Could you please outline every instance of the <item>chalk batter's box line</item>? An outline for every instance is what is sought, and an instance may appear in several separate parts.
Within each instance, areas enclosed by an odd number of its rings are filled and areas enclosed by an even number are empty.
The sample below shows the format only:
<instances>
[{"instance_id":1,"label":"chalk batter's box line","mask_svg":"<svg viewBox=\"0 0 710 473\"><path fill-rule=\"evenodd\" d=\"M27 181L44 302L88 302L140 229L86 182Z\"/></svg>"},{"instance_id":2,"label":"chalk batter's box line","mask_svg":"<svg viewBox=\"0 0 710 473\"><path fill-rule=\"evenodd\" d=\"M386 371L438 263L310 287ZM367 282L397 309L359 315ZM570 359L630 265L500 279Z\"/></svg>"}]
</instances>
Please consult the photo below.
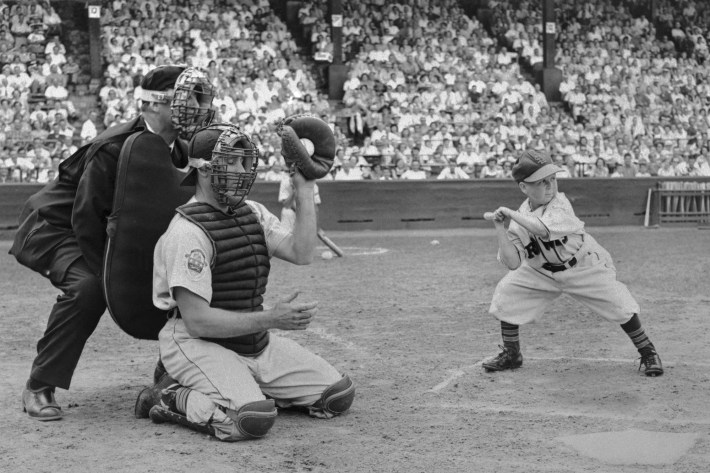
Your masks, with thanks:
<instances>
[{"instance_id":1,"label":"chalk batter's box line","mask_svg":"<svg viewBox=\"0 0 710 473\"><path fill-rule=\"evenodd\" d=\"M685 426L687 425L710 426L710 419L686 418L666 419L662 419L658 417L647 417L629 416L610 412L609 414L589 412L582 412L574 410L554 410L529 407L525 408L519 408L504 406L486 406L479 403L472 402L470 403L441 403L437 407L443 409L450 409L458 411L464 410L500 414L512 414L531 415L546 418L558 417L567 418L581 418L605 420L645 423L650 423Z\"/></svg>"},{"instance_id":2,"label":"chalk batter's box line","mask_svg":"<svg viewBox=\"0 0 710 473\"><path fill-rule=\"evenodd\" d=\"M584 361L592 363L598 362L601 363L629 363L631 359L609 358L594 358L572 357L528 357L527 360L540 361ZM457 379L466 374L463 369L482 368L482 360L472 365L468 365L454 370L450 370L451 375L444 380L426 392L439 393ZM664 363L665 367L685 366L705 368L710 368L710 364L702 363L687 363Z\"/></svg>"}]
</instances>

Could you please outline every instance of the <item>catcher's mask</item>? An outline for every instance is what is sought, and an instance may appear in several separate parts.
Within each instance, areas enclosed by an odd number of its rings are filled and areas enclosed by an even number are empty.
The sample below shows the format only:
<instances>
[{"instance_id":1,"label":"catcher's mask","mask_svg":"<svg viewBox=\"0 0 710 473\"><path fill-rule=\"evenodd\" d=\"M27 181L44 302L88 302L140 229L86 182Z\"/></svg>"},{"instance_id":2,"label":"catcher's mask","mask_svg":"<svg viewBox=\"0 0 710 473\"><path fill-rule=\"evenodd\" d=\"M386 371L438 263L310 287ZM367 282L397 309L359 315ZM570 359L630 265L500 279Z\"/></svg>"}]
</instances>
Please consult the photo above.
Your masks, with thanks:
<instances>
[{"instance_id":1,"label":"catcher's mask","mask_svg":"<svg viewBox=\"0 0 710 473\"><path fill-rule=\"evenodd\" d=\"M189 165L197 169L205 167L210 170L211 186L218 203L232 207L239 205L247 196L256 178L259 159L259 150L249 138L238 126L230 124L214 124L197 131L189 142L188 149ZM196 171L192 171L183 181L183 185L191 185L196 183Z\"/></svg>"},{"instance_id":2,"label":"catcher's mask","mask_svg":"<svg viewBox=\"0 0 710 473\"><path fill-rule=\"evenodd\" d=\"M199 68L188 67L177 78L171 104L171 113L173 126L179 130L181 138L189 140L198 129L208 126L212 120L214 115L212 104L215 92L205 72Z\"/></svg>"}]
</instances>

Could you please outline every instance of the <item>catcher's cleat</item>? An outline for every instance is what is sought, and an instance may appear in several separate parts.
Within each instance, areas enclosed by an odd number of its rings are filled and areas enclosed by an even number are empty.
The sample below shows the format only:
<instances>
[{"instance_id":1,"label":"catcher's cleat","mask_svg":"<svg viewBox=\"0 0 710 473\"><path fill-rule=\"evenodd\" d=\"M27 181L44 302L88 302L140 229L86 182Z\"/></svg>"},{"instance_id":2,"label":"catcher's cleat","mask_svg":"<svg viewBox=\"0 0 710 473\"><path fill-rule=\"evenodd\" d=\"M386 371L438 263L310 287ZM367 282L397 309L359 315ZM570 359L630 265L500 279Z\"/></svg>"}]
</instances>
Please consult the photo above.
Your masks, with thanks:
<instances>
[{"instance_id":1,"label":"catcher's cleat","mask_svg":"<svg viewBox=\"0 0 710 473\"><path fill-rule=\"evenodd\" d=\"M169 408L174 406L175 400L176 392L180 385L173 379L169 375L165 374L154 386L144 388L139 394L135 402L134 411L135 417L139 419L149 417L149 412L152 407L158 405L166 406Z\"/></svg>"},{"instance_id":2,"label":"catcher's cleat","mask_svg":"<svg viewBox=\"0 0 710 473\"><path fill-rule=\"evenodd\" d=\"M161 359L159 358L155 367L153 377L153 383L156 384L161 380L163 376L167 374L167 372L163 364Z\"/></svg>"},{"instance_id":3,"label":"catcher's cleat","mask_svg":"<svg viewBox=\"0 0 710 473\"><path fill-rule=\"evenodd\" d=\"M504 346L499 347L503 350L496 357L486 360L481 364L486 371L501 371L511 369L515 369L521 367L523 363L523 358L522 353Z\"/></svg>"},{"instance_id":4,"label":"catcher's cleat","mask_svg":"<svg viewBox=\"0 0 710 473\"><path fill-rule=\"evenodd\" d=\"M654 377L663 375L664 371L661 360L658 354L654 351L649 351L642 354L640 359L639 372L643 366L644 368L644 373L646 376L650 376Z\"/></svg>"}]
</instances>

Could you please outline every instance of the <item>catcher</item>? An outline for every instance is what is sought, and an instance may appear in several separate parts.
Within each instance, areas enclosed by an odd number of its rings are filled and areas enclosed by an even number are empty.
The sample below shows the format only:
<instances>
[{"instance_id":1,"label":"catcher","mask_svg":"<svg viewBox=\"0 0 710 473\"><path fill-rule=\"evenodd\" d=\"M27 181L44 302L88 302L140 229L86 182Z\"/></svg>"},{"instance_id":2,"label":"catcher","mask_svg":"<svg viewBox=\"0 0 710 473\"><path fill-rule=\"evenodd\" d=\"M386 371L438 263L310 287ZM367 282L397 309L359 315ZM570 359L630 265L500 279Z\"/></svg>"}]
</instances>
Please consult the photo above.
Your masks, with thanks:
<instances>
[{"instance_id":1,"label":"catcher","mask_svg":"<svg viewBox=\"0 0 710 473\"><path fill-rule=\"evenodd\" d=\"M489 312L500 320L503 341L502 352L495 357L484 361L482 365L488 372L519 368L524 360L520 350L519 325L530 323L538 319L552 300L565 293L576 299L609 321L619 323L641 355L639 370L643 367L646 376L660 376L664 373L661 361L652 342L646 334L638 316L639 306L625 285L616 279L616 271L610 254L584 230L584 223L577 218L569 201L564 194L557 191L556 173L562 171L544 151L526 150L513 165L513 177L527 198L517 211L501 206L490 217L494 222L499 244L498 259L511 270L498 284L494 293Z\"/></svg>"},{"instance_id":2,"label":"catcher","mask_svg":"<svg viewBox=\"0 0 710 473\"><path fill-rule=\"evenodd\" d=\"M153 298L156 306L170 311L169 319L159 335L160 357L166 371L155 385L140 392L135 407L135 417L179 424L225 441L252 439L264 436L274 424L278 407L305 410L311 417L330 418L348 411L356 391L350 377L341 374L327 362L290 339L270 333L269 329L306 330L317 310L317 302L298 302L296 292L284 298L271 308L263 308L263 295L266 289L272 256L297 264L310 264L316 237L313 181L329 170L335 152L318 148L316 136L310 136L316 144L317 162L302 148L295 131L304 134L319 128L319 119L298 116L293 122L286 120L282 129L284 159L292 165L297 206L294 227L286 227L262 205L246 199L255 179L259 152L251 140L234 125L212 125L197 132L188 145L189 164L194 168L185 180L184 185L196 185L195 196L180 208L155 248Z\"/></svg>"}]
</instances>

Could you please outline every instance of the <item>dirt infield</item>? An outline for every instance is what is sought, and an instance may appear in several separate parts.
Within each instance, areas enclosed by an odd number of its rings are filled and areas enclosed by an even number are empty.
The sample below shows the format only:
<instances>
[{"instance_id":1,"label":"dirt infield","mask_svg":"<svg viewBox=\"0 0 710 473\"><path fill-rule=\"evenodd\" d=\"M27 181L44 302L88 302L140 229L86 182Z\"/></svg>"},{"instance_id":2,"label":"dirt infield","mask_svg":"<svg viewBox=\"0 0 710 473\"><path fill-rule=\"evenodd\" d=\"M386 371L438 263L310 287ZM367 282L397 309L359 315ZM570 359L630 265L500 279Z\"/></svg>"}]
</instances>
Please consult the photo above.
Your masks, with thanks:
<instances>
[{"instance_id":1,"label":"dirt infield","mask_svg":"<svg viewBox=\"0 0 710 473\"><path fill-rule=\"evenodd\" d=\"M270 433L262 440L232 444L222 443L185 429L132 418L133 402L141 386L148 383L158 354L155 342L134 340L120 331L107 314L85 350L71 389L56 394L67 415L61 422L37 423L21 412L20 393L56 291L40 277L16 264L7 253L9 242L0 242L0 324L0 352L4 374L0 389L2 428L0 439L2 472L76 472L81 470L123 472L533 472L706 472L710 463L710 347L710 295L709 290L710 232L693 228L645 230L625 227L590 230L615 258L621 280L627 283L642 307L642 318L666 365L665 377L649 378L639 375L637 353L622 330L566 298L559 299L540 323L520 329L526 364L517 371L492 374L481 371L480 360L497 352L499 325L486 313L493 288L505 271L495 260L496 241L492 230L333 233L329 235L347 252L346 258L318 259L309 267L296 267L275 260L267 302L298 288L304 300L319 299L321 310L308 332L284 333L317 352L352 377L358 388L352 411L343 417L321 422L296 413L281 413ZM645 466L644 454L621 465L577 451L566 439L579 435L630 431L690 434L688 446L669 461Z\"/></svg>"}]
</instances>

